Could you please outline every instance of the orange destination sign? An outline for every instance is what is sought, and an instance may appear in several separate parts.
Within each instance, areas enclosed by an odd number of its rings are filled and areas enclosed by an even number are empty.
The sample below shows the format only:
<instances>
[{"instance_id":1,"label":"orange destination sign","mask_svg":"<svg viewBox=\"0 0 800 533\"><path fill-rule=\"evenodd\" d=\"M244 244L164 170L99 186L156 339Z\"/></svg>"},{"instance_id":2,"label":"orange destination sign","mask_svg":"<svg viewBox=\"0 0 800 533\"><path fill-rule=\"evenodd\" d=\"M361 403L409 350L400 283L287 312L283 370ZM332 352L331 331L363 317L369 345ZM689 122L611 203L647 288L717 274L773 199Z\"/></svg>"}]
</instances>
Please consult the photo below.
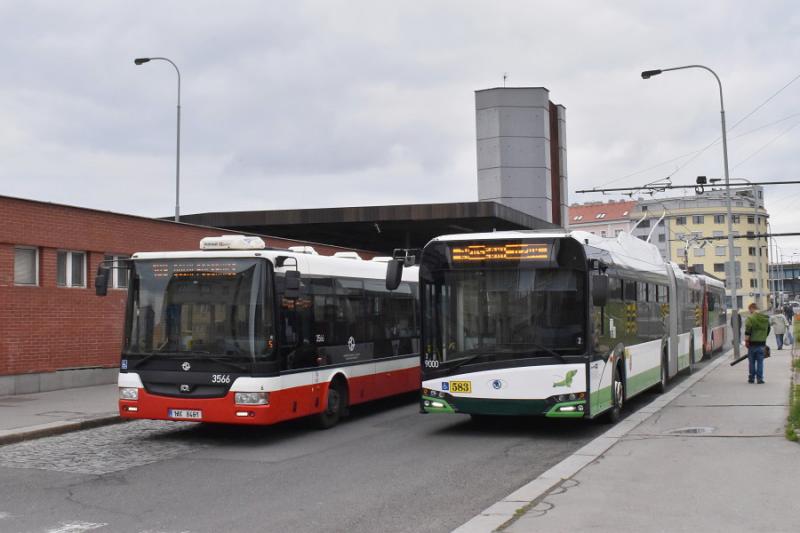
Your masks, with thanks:
<instances>
[{"instance_id":1,"label":"orange destination sign","mask_svg":"<svg viewBox=\"0 0 800 533\"><path fill-rule=\"evenodd\" d=\"M453 262L492 261L548 261L550 257L550 245L545 243L509 243L493 244L475 244L451 247L451 258Z\"/></svg>"}]
</instances>

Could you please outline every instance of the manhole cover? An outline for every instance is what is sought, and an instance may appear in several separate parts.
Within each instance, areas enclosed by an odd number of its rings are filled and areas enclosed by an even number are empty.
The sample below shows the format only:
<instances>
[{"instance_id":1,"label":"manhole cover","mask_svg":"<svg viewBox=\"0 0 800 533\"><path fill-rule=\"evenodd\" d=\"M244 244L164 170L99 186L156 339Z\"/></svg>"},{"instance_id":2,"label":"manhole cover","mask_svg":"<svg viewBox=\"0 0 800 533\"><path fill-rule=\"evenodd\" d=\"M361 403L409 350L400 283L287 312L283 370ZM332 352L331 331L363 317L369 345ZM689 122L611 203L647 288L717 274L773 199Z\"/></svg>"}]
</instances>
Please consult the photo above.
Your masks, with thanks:
<instances>
[{"instance_id":1,"label":"manhole cover","mask_svg":"<svg viewBox=\"0 0 800 533\"><path fill-rule=\"evenodd\" d=\"M707 434L711 433L715 431L715 427L683 427L685 428L680 428L669 430L665 433L676 435L690 435Z\"/></svg>"}]
</instances>

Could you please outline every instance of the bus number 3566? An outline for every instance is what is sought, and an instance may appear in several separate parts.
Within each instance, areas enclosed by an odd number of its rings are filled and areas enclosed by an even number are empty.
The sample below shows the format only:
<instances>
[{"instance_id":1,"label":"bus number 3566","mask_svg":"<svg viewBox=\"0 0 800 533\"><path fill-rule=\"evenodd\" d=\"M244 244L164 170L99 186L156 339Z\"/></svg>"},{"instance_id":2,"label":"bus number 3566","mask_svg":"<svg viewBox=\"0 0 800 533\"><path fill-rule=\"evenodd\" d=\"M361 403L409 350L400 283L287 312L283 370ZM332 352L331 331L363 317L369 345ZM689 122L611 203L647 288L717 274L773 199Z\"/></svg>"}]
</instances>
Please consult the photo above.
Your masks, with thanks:
<instances>
[{"instance_id":1,"label":"bus number 3566","mask_svg":"<svg viewBox=\"0 0 800 533\"><path fill-rule=\"evenodd\" d=\"M211 383L218 384L229 384L231 381L231 376L227 374L213 374L212 376Z\"/></svg>"}]
</instances>

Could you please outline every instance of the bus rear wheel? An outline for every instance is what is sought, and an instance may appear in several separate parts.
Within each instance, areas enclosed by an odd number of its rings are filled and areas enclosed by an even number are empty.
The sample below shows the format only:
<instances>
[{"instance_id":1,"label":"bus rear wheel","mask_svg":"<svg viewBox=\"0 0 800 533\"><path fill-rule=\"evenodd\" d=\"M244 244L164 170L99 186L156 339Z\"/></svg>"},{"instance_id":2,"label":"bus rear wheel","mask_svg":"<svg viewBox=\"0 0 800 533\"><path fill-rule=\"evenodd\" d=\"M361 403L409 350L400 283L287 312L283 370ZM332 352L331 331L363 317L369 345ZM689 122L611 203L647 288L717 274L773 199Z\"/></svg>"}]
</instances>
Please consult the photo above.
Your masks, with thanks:
<instances>
[{"instance_id":1,"label":"bus rear wheel","mask_svg":"<svg viewBox=\"0 0 800 533\"><path fill-rule=\"evenodd\" d=\"M667 355L666 351L662 353L661 367L660 370L660 380L656 386L656 390L659 394L666 392L667 388L668 380L668 362Z\"/></svg>"},{"instance_id":2,"label":"bus rear wheel","mask_svg":"<svg viewBox=\"0 0 800 533\"><path fill-rule=\"evenodd\" d=\"M316 415L316 426L321 429L327 429L336 425L346 412L347 404L347 391L346 386L342 380L334 380L329 384L326 405L324 411Z\"/></svg>"}]
</instances>

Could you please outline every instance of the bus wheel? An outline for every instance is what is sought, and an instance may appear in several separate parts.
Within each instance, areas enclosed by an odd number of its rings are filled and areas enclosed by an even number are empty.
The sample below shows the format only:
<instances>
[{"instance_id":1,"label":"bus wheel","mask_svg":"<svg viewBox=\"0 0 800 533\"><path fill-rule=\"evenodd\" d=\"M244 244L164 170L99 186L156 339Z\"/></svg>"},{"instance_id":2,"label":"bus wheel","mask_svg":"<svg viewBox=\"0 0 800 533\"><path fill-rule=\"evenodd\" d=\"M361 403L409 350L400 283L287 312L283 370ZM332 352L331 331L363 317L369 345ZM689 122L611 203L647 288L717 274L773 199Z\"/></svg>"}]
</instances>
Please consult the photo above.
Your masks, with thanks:
<instances>
[{"instance_id":1,"label":"bus wheel","mask_svg":"<svg viewBox=\"0 0 800 533\"><path fill-rule=\"evenodd\" d=\"M624 385L622 375L619 365L615 365L612 380L612 408L607 412L606 420L608 423L615 424L620 420L624 402Z\"/></svg>"},{"instance_id":2,"label":"bus wheel","mask_svg":"<svg viewBox=\"0 0 800 533\"><path fill-rule=\"evenodd\" d=\"M657 393L662 393L666 392L667 388L668 380L668 361L666 352L662 352L662 356L660 372L660 380L656 387Z\"/></svg>"},{"instance_id":3,"label":"bus wheel","mask_svg":"<svg viewBox=\"0 0 800 533\"><path fill-rule=\"evenodd\" d=\"M325 410L316 416L316 424L319 429L327 429L336 425L345 413L347 404L347 392L346 387L341 379L336 379L330 383L328 389L327 400Z\"/></svg>"}]
</instances>

